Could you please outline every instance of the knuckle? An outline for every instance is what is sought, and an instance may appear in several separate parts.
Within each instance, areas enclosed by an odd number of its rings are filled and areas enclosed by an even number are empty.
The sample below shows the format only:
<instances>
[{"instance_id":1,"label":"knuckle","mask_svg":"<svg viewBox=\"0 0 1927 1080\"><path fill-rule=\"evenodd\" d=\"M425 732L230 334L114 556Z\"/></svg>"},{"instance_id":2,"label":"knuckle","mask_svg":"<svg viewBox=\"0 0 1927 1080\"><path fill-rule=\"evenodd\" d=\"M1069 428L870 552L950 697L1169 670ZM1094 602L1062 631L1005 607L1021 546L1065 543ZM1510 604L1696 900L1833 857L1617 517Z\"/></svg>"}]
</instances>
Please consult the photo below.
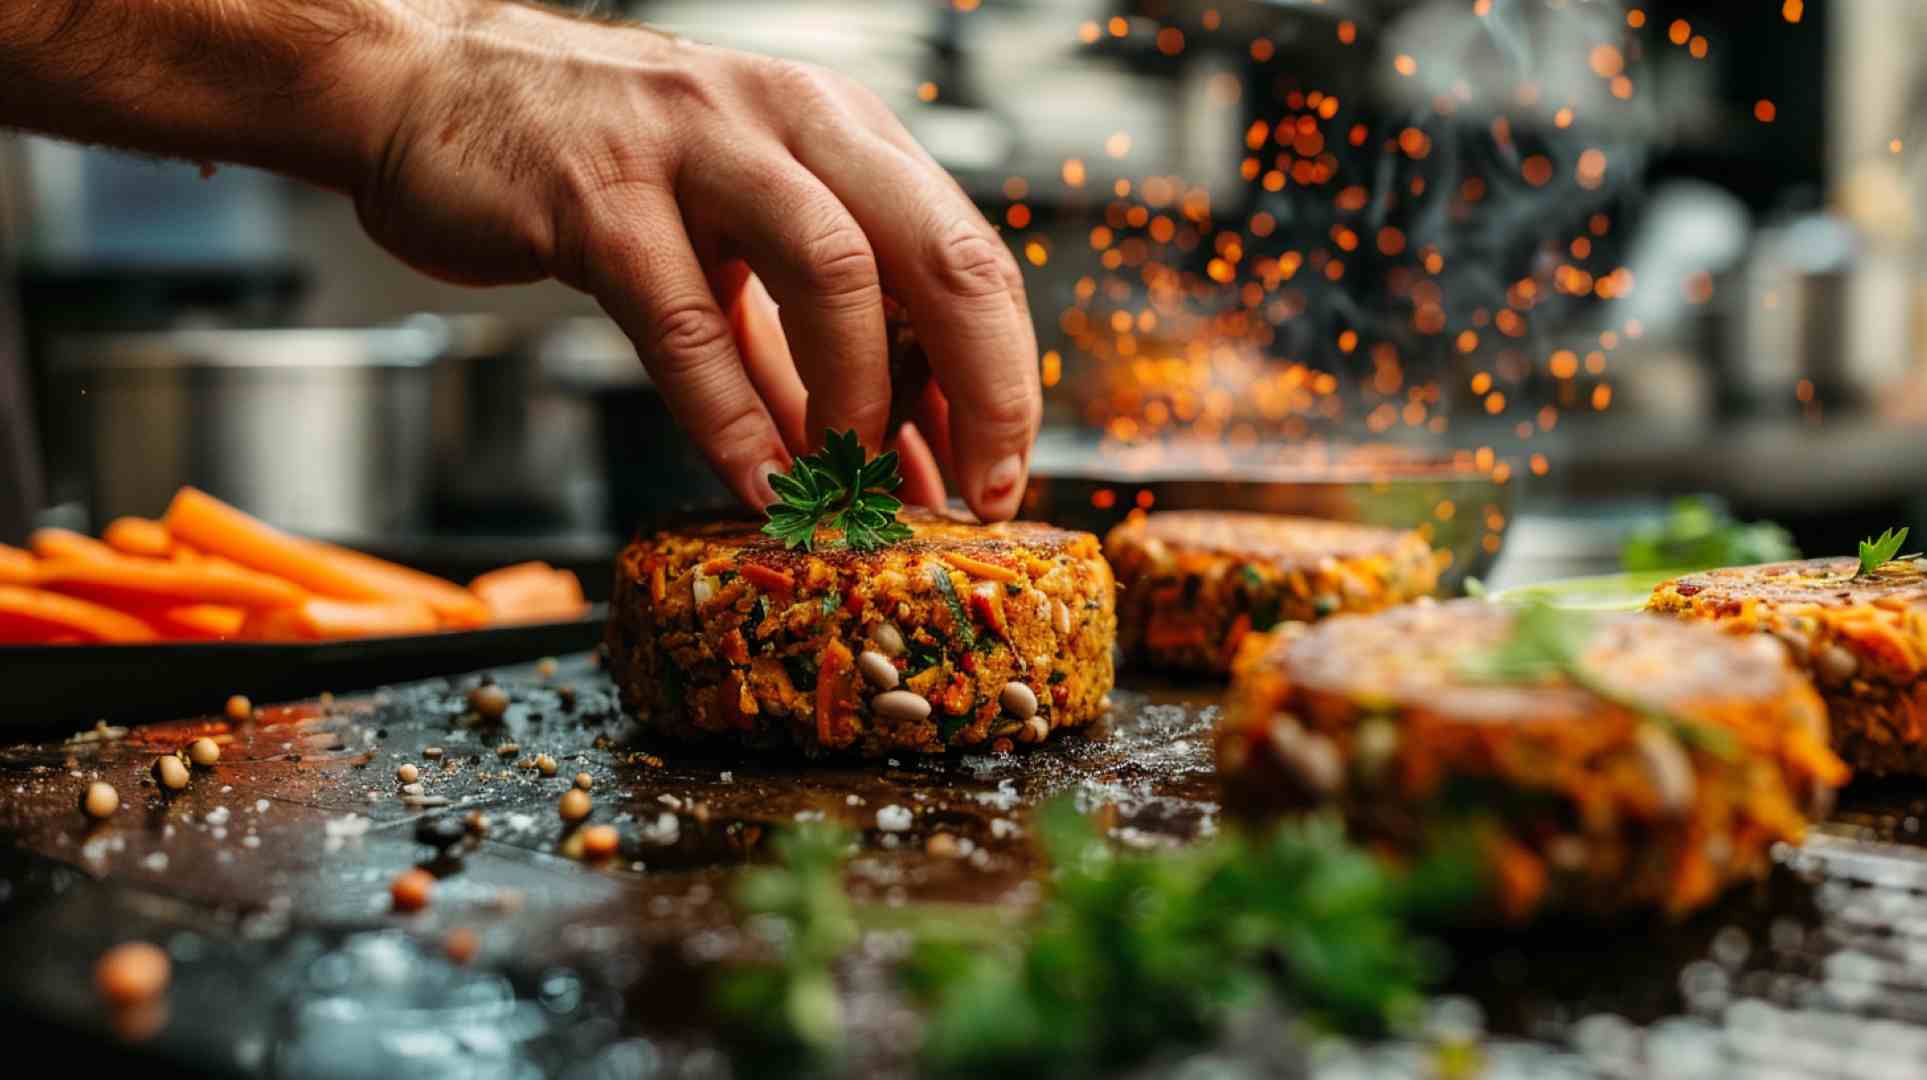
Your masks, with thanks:
<instances>
[{"instance_id":1,"label":"knuckle","mask_svg":"<svg viewBox=\"0 0 1927 1080\"><path fill-rule=\"evenodd\" d=\"M688 377L724 357L732 347L730 326L720 312L701 302L685 302L671 307L657 317L652 352L663 378Z\"/></svg>"},{"instance_id":2,"label":"knuckle","mask_svg":"<svg viewBox=\"0 0 1927 1080\"><path fill-rule=\"evenodd\" d=\"M791 60L773 58L765 62L762 73L765 84L776 100L793 105L820 104L838 97L837 75L815 65Z\"/></svg>"},{"instance_id":3,"label":"knuckle","mask_svg":"<svg viewBox=\"0 0 1927 1080\"><path fill-rule=\"evenodd\" d=\"M876 259L865 236L854 221L841 214L842 220L836 221L802 244L803 269L814 293L823 300L847 302L852 305L880 302L880 281Z\"/></svg>"},{"instance_id":4,"label":"knuckle","mask_svg":"<svg viewBox=\"0 0 1927 1080\"><path fill-rule=\"evenodd\" d=\"M1041 424L1041 402L1025 381L1012 380L1009 384L986 396L986 400L972 405L969 418L972 430L988 434L993 439L1027 439Z\"/></svg>"},{"instance_id":5,"label":"knuckle","mask_svg":"<svg viewBox=\"0 0 1927 1080\"><path fill-rule=\"evenodd\" d=\"M760 409L751 398L743 397L720 417L702 417L700 423L689 426L691 430L708 433L705 437L716 460L726 467L752 465L771 458L776 448L769 445L768 429Z\"/></svg>"},{"instance_id":6,"label":"knuckle","mask_svg":"<svg viewBox=\"0 0 1927 1080\"><path fill-rule=\"evenodd\" d=\"M931 261L940 284L948 292L963 299L982 299L1010 295L1013 274L1022 279L1009 253L1002 243L976 229L964 229L951 232L936 245Z\"/></svg>"}]
</instances>

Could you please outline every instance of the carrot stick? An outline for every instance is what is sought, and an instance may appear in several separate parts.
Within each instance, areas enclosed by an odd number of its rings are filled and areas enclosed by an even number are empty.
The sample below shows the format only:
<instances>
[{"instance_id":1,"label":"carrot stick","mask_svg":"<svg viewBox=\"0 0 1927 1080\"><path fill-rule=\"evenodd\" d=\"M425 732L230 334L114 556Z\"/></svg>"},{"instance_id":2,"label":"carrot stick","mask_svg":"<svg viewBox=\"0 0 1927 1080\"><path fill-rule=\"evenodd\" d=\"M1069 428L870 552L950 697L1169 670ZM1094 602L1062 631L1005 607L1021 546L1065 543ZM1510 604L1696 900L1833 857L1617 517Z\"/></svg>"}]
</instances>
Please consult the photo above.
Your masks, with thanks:
<instances>
[{"instance_id":1,"label":"carrot stick","mask_svg":"<svg viewBox=\"0 0 1927 1080\"><path fill-rule=\"evenodd\" d=\"M202 563L184 564L128 557L111 552L106 558L75 557L47 559L43 564L43 583L49 588L117 606L138 606L211 604L250 608L276 607L299 603L306 595L296 584L250 570Z\"/></svg>"},{"instance_id":2,"label":"carrot stick","mask_svg":"<svg viewBox=\"0 0 1927 1080\"><path fill-rule=\"evenodd\" d=\"M95 539L74 531L55 527L36 529L29 537L29 545L35 554L43 559L104 558L114 559L122 557L117 551Z\"/></svg>"},{"instance_id":3,"label":"carrot stick","mask_svg":"<svg viewBox=\"0 0 1927 1080\"><path fill-rule=\"evenodd\" d=\"M29 551L0 543L0 584L13 585L37 585L41 575L38 561Z\"/></svg>"},{"instance_id":4,"label":"carrot stick","mask_svg":"<svg viewBox=\"0 0 1927 1080\"><path fill-rule=\"evenodd\" d=\"M157 635L148 625L131 615L83 600L38 589L0 585L0 641L11 643L44 643L78 638L84 641L117 643L153 641Z\"/></svg>"},{"instance_id":5,"label":"carrot stick","mask_svg":"<svg viewBox=\"0 0 1927 1080\"><path fill-rule=\"evenodd\" d=\"M581 617L588 609L580 584L572 572L555 569L542 562L529 562L494 570L479 576L470 583L469 589L485 603L495 622L516 623L556 621Z\"/></svg>"},{"instance_id":6,"label":"carrot stick","mask_svg":"<svg viewBox=\"0 0 1927 1080\"><path fill-rule=\"evenodd\" d=\"M468 590L450 581L360 552L313 540L314 546L351 568L385 581L391 596L413 599L426 604L445 627L470 628L486 624L490 619L490 611L485 603Z\"/></svg>"},{"instance_id":7,"label":"carrot stick","mask_svg":"<svg viewBox=\"0 0 1927 1080\"><path fill-rule=\"evenodd\" d=\"M289 535L189 486L179 490L163 519L171 534L209 555L223 557L250 568L287 579L319 595L339 599L379 602L408 598L425 604L451 626L477 626L487 615L453 584L361 553Z\"/></svg>"},{"instance_id":8,"label":"carrot stick","mask_svg":"<svg viewBox=\"0 0 1927 1080\"><path fill-rule=\"evenodd\" d=\"M240 635L251 640L277 641L332 640L350 638L392 636L435 632L439 627L435 614L426 604L410 599L376 602L344 601L321 597L310 597L296 605L251 613Z\"/></svg>"},{"instance_id":9,"label":"carrot stick","mask_svg":"<svg viewBox=\"0 0 1927 1080\"><path fill-rule=\"evenodd\" d=\"M238 637L248 614L243 608L209 604L188 604L125 609L147 623L164 638L192 640L225 640Z\"/></svg>"},{"instance_id":10,"label":"carrot stick","mask_svg":"<svg viewBox=\"0 0 1927 1080\"><path fill-rule=\"evenodd\" d=\"M126 555L151 558L167 558L172 554L173 540L165 526L153 520L130 516L118 518L108 525L101 535L108 546Z\"/></svg>"}]
</instances>

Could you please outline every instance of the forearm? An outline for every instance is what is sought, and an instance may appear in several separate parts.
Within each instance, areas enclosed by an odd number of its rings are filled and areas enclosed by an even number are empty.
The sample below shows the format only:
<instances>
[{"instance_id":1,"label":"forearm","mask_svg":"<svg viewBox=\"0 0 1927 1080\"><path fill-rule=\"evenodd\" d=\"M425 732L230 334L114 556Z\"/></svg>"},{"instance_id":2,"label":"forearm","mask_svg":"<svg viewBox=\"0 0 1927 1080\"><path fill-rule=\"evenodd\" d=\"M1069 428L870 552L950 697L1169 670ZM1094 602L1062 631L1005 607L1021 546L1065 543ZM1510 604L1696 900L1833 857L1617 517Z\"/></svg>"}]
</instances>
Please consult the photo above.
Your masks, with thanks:
<instances>
[{"instance_id":1,"label":"forearm","mask_svg":"<svg viewBox=\"0 0 1927 1080\"><path fill-rule=\"evenodd\" d=\"M406 94L411 62L460 18L456 0L16 0L0 5L0 123L62 137L194 160L240 162L294 174L326 186L348 191L379 152L385 119Z\"/></svg>"}]
</instances>

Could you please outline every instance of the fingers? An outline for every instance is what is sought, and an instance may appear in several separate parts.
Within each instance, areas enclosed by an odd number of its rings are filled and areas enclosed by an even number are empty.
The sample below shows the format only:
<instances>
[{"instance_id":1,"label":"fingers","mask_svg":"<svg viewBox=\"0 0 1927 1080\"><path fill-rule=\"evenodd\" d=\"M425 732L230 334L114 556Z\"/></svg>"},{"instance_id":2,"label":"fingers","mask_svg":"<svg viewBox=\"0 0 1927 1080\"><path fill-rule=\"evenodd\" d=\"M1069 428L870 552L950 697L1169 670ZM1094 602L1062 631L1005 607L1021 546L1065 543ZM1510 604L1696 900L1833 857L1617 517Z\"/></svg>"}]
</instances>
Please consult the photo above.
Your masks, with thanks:
<instances>
[{"instance_id":1,"label":"fingers","mask_svg":"<svg viewBox=\"0 0 1927 1080\"><path fill-rule=\"evenodd\" d=\"M727 208L721 216L704 216L710 227L721 229L754 268L774 299L793 365L807 388L805 434L812 445L827 430L854 430L865 447L880 449L887 434L890 396L881 289L876 262L863 229L833 193L791 158L783 158L690 170L684 203Z\"/></svg>"},{"instance_id":2,"label":"fingers","mask_svg":"<svg viewBox=\"0 0 1927 1080\"><path fill-rule=\"evenodd\" d=\"M935 509L943 507L948 500L941 472L931 448L916 427L908 423L899 427L892 441L892 448L898 451L903 484L897 495L906 502Z\"/></svg>"},{"instance_id":3,"label":"fingers","mask_svg":"<svg viewBox=\"0 0 1927 1080\"><path fill-rule=\"evenodd\" d=\"M807 453L810 445L806 420L807 390L794 364L776 304L758 277L750 275L741 289L731 310L736 342L750 379L769 410L791 455Z\"/></svg>"},{"instance_id":4,"label":"fingers","mask_svg":"<svg viewBox=\"0 0 1927 1080\"><path fill-rule=\"evenodd\" d=\"M588 288L634 343L673 416L696 441L724 481L750 506L760 509L775 500L767 474L787 468L790 459L778 429L745 368L724 315L695 256L674 202L666 196L636 194L605 210L611 218L592 232L585 262Z\"/></svg>"},{"instance_id":5,"label":"fingers","mask_svg":"<svg viewBox=\"0 0 1927 1080\"><path fill-rule=\"evenodd\" d=\"M867 235L891 292L905 303L955 418L950 434L958 485L971 508L986 521L1011 518L1018 506L1041 413L1036 344L1023 295L1021 274L1002 243L970 202L944 177L883 139L857 131L832 138L798 138L795 148L801 160L839 196Z\"/></svg>"}]
</instances>

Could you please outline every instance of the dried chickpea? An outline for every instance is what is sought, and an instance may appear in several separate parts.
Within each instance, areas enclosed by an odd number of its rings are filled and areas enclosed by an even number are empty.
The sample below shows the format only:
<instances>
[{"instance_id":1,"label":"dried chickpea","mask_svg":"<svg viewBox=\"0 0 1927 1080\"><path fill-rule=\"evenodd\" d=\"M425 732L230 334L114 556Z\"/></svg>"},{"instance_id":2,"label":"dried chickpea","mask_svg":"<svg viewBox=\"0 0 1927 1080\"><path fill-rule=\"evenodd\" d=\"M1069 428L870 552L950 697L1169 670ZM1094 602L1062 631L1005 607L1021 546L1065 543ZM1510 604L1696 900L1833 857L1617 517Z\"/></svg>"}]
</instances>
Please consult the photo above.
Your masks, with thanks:
<instances>
[{"instance_id":1,"label":"dried chickpea","mask_svg":"<svg viewBox=\"0 0 1927 1080\"><path fill-rule=\"evenodd\" d=\"M192 741L187 748L187 756L195 766L210 767L218 762L221 753L219 745L211 738L203 736Z\"/></svg>"},{"instance_id":2,"label":"dried chickpea","mask_svg":"<svg viewBox=\"0 0 1927 1080\"><path fill-rule=\"evenodd\" d=\"M152 767L153 775L161 787L169 791L180 791L187 787L190 780L190 772L185 763L176 754L166 754L156 759Z\"/></svg>"},{"instance_id":3,"label":"dried chickpea","mask_svg":"<svg viewBox=\"0 0 1927 1080\"><path fill-rule=\"evenodd\" d=\"M468 705L478 716L487 721L499 721L506 713L510 702L508 692L501 687L491 683L477 687L468 694Z\"/></svg>"},{"instance_id":4,"label":"dried chickpea","mask_svg":"<svg viewBox=\"0 0 1927 1080\"><path fill-rule=\"evenodd\" d=\"M586 771L577 773L574 779L574 786L585 791L590 790L593 786L593 777Z\"/></svg>"},{"instance_id":5,"label":"dried chickpea","mask_svg":"<svg viewBox=\"0 0 1927 1080\"><path fill-rule=\"evenodd\" d=\"M404 784L414 784L419 778L419 768L412 763L404 763L397 769L397 776L399 781Z\"/></svg>"},{"instance_id":6,"label":"dried chickpea","mask_svg":"<svg viewBox=\"0 0 1927 1080\"><path fill-rule=\"evenodd\" d=\"M559 814L565 822L579 822L587 818L592 808L591 800L587 793L579 788L571 788L562 795L558 806Z\"/></svg>"},{"instance_id":7,"label":"dried chickpea","mask_svg":"<svg viewBox=\"0 0 1927 1080\"><path fill-rule=\"evenodd\" d=\"M97 993L110 1004L118 1008L133 1007L153 1001L165 992L171 980L171 962L166 951L148 942L128 942L113 947L101 955L95 966L94 980Z\"/></svg>"},{"instance_id":8,"label":"dried chickpea","mask_svg":"<svg viewBox=\"0 0 1927 1080\"><path fill-rule=\"evenodd\" d=\"M419 868L411 868L398 876L391 884L391 899L394 910L404 912L418 911L428 906L435 883L433 875Z\"/></svg>"},{"instance_id":9,"label":"dried chickpea","mask_svg":"<svg viewBox=\"0 0 1927 1080\"><path fill-rule=\"evenodd\" d=\"M247 721L253 718L254 712L252 704L249 698L243 695L235 694L228 699L225 706L225 714L228 719L238 723Z\"/></svg>"},{"instance_id":10,"label":"dried chickpea","mask_svg":"<svg viewBox=\"0 0 1927 1080\"><path fill-rule=\"evenodd\" d=\"M96 820L104 820L114 814L120 806L120 799L117 791L112 785L102 781L94 781L87 786L80 799L80 807L83 813Z\"/></svg>"},{"instance_id":11,"label":"dried chickpea","mask_svg":"<svg viewBox=\"0 0 1927 1080\"><path fill-rule=\"evenodd\" d=\"M614 855L618 849L620 837L615 827L608 825L592 825L582 830L581 837L583 856L590 859L601 859Z\"/></svg>"}]
</instances>

